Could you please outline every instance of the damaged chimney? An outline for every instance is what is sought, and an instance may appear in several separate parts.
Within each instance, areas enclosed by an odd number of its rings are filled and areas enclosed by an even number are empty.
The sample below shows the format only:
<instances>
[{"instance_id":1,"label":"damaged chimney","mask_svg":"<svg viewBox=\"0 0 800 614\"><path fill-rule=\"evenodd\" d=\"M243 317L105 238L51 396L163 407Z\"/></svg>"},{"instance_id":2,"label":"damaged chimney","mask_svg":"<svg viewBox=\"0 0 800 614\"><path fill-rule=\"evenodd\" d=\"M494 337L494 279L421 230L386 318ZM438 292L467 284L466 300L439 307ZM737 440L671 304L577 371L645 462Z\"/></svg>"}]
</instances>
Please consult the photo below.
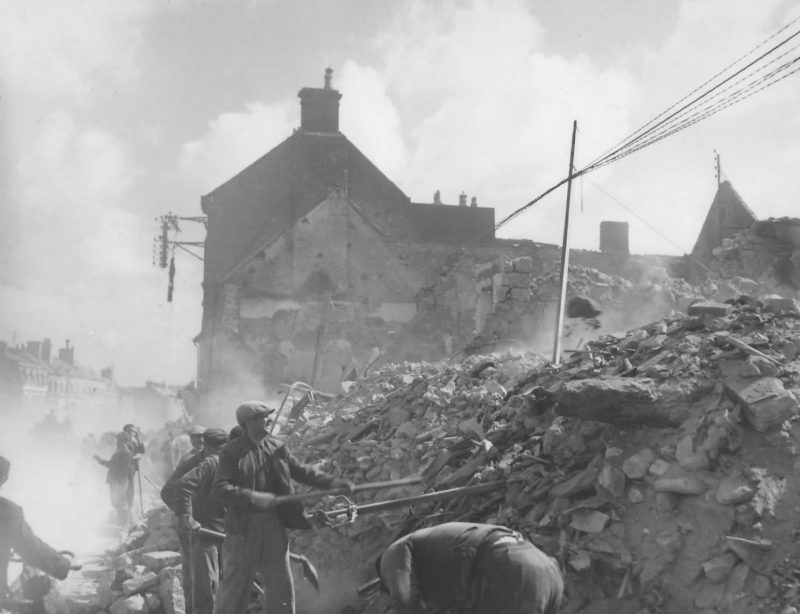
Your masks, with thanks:
<instances>
[{"instance_id":1,"label":"damaged chimney","mask_svg":"<svg viewBox=\"0 0 800 614\"><path fill-rule=\"evenodd\" d=\"M66 339L65 347L60 349L59 350L58 358L62 361L70 365L70 366L74 366L74 345L72 348L70 345L70 341Z\"/></svg>"},{"instance_id":2,"label":"damaged chimney","mask_svg":"<svg viewBox=\"0 0 800 614\"><path fill-rule=\"evenodd\" d=\"M433 197L433 204L437 205L441 205L442 203L441 198L441 194L439 190L436 190Z\"/></svg>"},{"instance_id":3,"label":"damaged chimney","mask_svg":"<svg viewBox=\"0 0 800 614\"><path fill-rule=\"evenodd\" d=\"M333 70L326 68L323 88L302 88L297 95L301 100L301 124L300 129L305 132L320 133L339 133L339 101L342 96L339 92L331 87L331 82Z\"/></svg>"},{"instance_id":4,"label":"damaged chimney","mask_svg":"<svg viewBox=\"0 0 800 614\"><path fill-rule=\"evenodd\" d=\"M459 206L467 206L467 197L466 193L462 191L462 192L459 196Z\"/></svg>"},{"instance_id":5,"label":"damaged chimney","mask_svg":"<svg viewBox=\"0 0 800 614\"><path fill-rule=\"evenodd\" d=\"M629 255L629 226L627 222L606 221L602 221L600 225L600 251L604 253L613 254L620 254Z\"/></svg>"}]
</instances>

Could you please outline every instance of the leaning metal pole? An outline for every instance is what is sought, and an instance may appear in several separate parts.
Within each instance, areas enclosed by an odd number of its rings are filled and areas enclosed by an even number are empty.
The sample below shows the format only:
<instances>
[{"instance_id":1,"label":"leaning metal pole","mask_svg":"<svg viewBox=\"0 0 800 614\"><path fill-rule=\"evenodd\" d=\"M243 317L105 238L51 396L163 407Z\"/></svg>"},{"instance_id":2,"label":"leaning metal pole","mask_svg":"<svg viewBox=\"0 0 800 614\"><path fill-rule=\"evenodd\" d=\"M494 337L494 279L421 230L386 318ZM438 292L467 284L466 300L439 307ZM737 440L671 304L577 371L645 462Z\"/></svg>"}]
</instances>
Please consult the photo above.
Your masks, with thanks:
<instances>
[{"instance_id":1,"label":"leaning metal pole","mask_svg":"<svg viewBox=\"0 0 800 614\"><path fill-rule=\"evenodd\" d=\"M568 236L570 212L571 186L573 175L575 144L577 128L577 120L574 120L572 136L567 188L567 193L562 248L560 272L560 287L554 343L552 363L556 366L560 364L562 345L561 335L563 326L564 312L568 278L569 252Z\"/></svg>"}]
</instances>

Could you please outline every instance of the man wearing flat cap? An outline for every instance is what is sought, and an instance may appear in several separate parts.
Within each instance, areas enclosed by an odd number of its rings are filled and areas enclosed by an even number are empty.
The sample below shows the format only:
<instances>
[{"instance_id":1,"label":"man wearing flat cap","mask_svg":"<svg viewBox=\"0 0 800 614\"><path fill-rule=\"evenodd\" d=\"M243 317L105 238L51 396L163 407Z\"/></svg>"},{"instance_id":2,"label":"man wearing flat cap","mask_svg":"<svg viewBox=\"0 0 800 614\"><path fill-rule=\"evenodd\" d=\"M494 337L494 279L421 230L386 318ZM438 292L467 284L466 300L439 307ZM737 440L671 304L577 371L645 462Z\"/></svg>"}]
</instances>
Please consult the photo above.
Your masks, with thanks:
<instances>
[{"instance_id":1,"label":"man wearing flat cap","mask_svg":"<svg viewBox=\"0 0 800 614\"><path fill-rule=\"evenodd\" d=\"M174 488L177 493L175 511L178 517L182 533L188 537L189 547L189 558L183 561L183 572L189 576L189 586L184 579L184 591L186 602L186 611L195 614L212 614L216 594L219 583L218 543L215 539L199 534L196 529L204 528L219 532L224 531L224 509L221 503L212 497L210 492L219 457L219 451L228 440L228 434L224 430L211 428L203 433L203 457L199 464L175 482Z\"/></svg>"},{"instance_id":2,"label":"man wearing flat cap","mask_svg":"<svg viewBox=\"0 0 800 614\"><path fill-rule=\"evenodd\" d=\"M250 401L238 406L235 418L244 431L244 435L226 444L221 452L211 494L220 499L226 507L225 526L227 536L222 547L222 564L223 574L214 610L214 614L240 614L247 611L251 585L257 571L264 583L263 611L272 614L295 614L294 586L289 561L289 544L286 529L307 529L311 527L303 512L302 505L283 504L276 507L276 497L293 493L292 479L322 489L353 486L347 480L335 478L297 460L280 441L268 435L270 416L275 410L258 401Z\"/></svg>"},{"instance_id":3,"label":"man wearing flat cap","mask_svg":"<svg viewBox=\"0 0 800 614\"><path fill-rule=\"evenodd\" d=\"M160 493L161 499L175 515L175 528L179 539L181 556L184 562L182 569L182 577L186 602L186 614L193 614L191 603L192 590L191 567L191 544L190 535L187 531L187 526L179 521L182 515L179 505L180 494L177 485L180 479L199 465L211 451L205 447L203 435L200 436L201 448L188 455L180 462L175 470L167 480Z\"/></svg>"}]
</instances>

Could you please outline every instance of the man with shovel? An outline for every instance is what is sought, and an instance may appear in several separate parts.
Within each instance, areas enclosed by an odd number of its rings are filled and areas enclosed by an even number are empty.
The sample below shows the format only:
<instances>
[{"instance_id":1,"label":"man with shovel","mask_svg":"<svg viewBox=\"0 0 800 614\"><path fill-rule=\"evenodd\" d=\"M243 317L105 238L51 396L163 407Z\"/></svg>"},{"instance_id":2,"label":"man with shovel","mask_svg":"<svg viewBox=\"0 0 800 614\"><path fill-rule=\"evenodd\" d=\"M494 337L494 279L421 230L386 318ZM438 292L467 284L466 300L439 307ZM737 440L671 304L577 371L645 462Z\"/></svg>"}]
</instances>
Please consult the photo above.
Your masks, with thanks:
<instances>
[{"instance_id":1,"label":"man with shovel","mask_svg":"<svg viewBox=\"0 0 800 614\"><path fill-rule=\"evenodd\" d=\"M219 451L228 440L228 434L223 429L206 429L203 434L203 457L199 464L179 478L173 485L175 495L175 512L179 519L179 526L183 534L187 536L189 548L182 565L186 568L189 586L183 586L186 597L187 612L194 614L212 614L215 598L219 583L219 562L218 541L202 534L198 530L202 528L213 531L222 531L224 527L224 508L220 502L212 498L210 493L219 458Z\"/></svg>"},{"instance_id":2,"label":"man with shovel","mask_svg":"<svg viewBox=\"0 0 800 614\"><path fill-rule=\"evenodd\" d=\"M350 482L324 473L311 466L300 463L279 440L268 436L269 417L275 410L258 401L248 401L236 409L236 420L244 430L244 435L226 444L222 449L211 493L223 502L226 508L225 525L227 536L222 547L222 577L214 609L214 614L240 614L247 611L251 587L257 571L264 584L263 611L272 614L295 614L294 586L291 571L287 528L306 529L311 528L300 503L276 505L276 497L293 493L292 479L322 489L353 488Z\"/></svg>"}]
</instances>

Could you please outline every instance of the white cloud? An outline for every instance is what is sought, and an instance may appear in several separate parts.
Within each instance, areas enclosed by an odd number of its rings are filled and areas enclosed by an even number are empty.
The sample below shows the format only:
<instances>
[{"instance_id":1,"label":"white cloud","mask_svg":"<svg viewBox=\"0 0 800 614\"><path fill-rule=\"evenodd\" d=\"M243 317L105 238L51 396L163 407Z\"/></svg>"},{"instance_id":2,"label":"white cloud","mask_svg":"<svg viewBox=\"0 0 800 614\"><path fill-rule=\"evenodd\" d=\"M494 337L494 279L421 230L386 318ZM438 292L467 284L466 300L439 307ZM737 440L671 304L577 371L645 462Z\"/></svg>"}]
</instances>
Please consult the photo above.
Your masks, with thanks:
<instances>
[{"instance_id":1,"label":"white cloud","mask_svg":"<svg viewBox=\"0 0 800 614\"><path fill-rule=\"evenodd\" d=\"M342 68L334 86L344 94L340 106L340 130L374 163L390 178L394 178L400 173L407 161L407 152L398 109L387 92L388 80L372 67L362 66L353 61L348 61Z\"/></svg>"},{"instance_id":2,"label":"white cloud","mask_svg":"<svg viewBox=\"0 0 800 614\"><path fill-rule=\"evenodd\" d=\"M142 42L140 25L157 4L154 0L81 0L70 2L58 0L7 0L0 9L0 39L3 52L3 66L6 77L20 89L11 91L12 101L31 94L39 101L75 100L88 101L94 88L104 83L130 80L138 73L137 53Z\"/></svg>"},{"instance_id":3,"label":"white cloud","mask_svg":"<svg viewBox=\"0 0 800 614\"><path fill-rule=\"evenodd\" d=\"M243 112L225 112L210 122L204 134L197 139L182 145L179 160L179 168L188 177L195 181L195 186L205 192L209 191L230 178L288 137L296 121L297 111L294 103L285 102L276 104L250 103Z\"/></svg>"}]
</instances>

